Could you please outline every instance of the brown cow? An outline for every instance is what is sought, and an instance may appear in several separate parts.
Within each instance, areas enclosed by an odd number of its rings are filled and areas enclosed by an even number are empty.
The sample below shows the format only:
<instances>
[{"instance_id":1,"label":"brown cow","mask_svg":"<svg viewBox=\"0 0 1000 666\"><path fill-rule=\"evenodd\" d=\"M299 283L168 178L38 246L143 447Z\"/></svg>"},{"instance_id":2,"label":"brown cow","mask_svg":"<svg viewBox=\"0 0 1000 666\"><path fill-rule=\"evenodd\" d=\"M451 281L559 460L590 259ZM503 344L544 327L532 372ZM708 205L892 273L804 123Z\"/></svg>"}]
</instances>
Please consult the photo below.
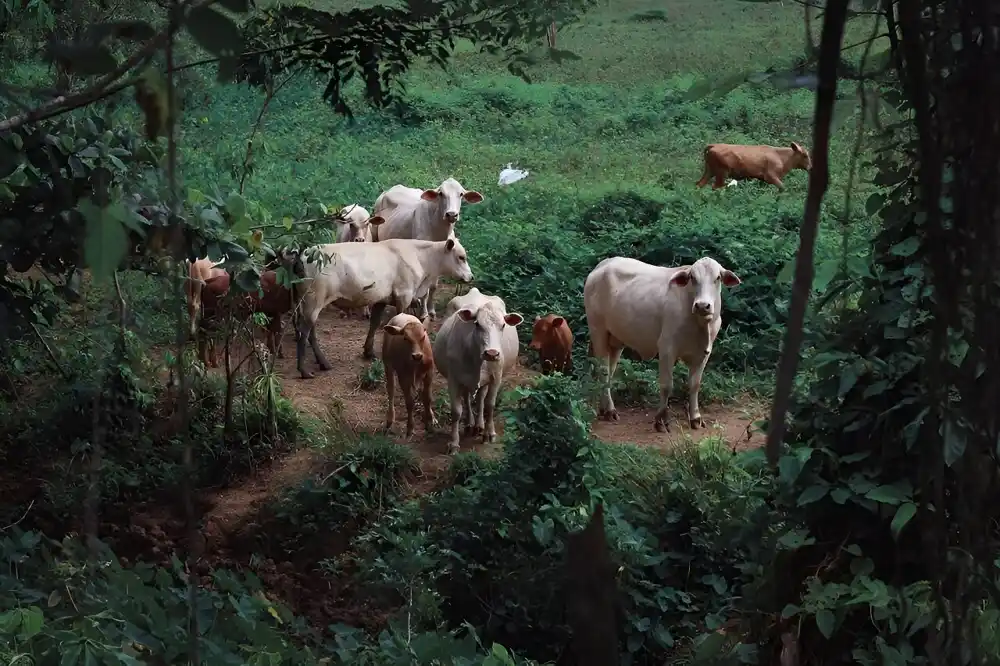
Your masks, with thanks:
<instances>
[{"instance_id":1,"label":"brown cow","mask_svg":"<svg viewBox=\"0 0 1000 666\"><path fill-rule=\"evenodd\" d=\"M535 319L532 338L529 347L538 351L543 373L559 372L566 373L571 367L571 353L573 341L573 335L563 317L551 314Z\"/></svg>"},{"instance_id":2,"label":"brown cow","mask_svg":"<svg viewBox=\"0 0 1000 666\"><path fill-rule=\"evenodd\" d=\"M424 406L424 417L425 431L429 433L438 423L432 408L431 388L434 372L433 350L424 323L413 315L402 313L394 316L383 328L382 358L384 363L388 402L385 428L387 432L392 428L395 419L394 402L395 379L398 378L407 409L407 423L406 438L411 437L414 429L414 414L415 408L413 390L415 385L420 384Z\"/></svg>"},{"instance_id":3,"label":"brown cow","mask_svg":"<svg viewBox=\"0 0 1000 666\"><path fill-rule=\"evenodd\" d=\"M291 311L293 303L291 290L282 285L278 284L275 270L262 272L260 290L251 291L247 294L246 307L250 313L260 312L265 314L270 318L266 330L266 341L269 352L279 358L283 358L281 339L283 324L282 319L283 315Z\"/></svg>"},{"instance_id":4,"label":"brown cow","mask_svg":"<svg viewBox=\"0 0 1000 666\"><path fill-rule=\"evenodd\" d=\"M746 179L755 179L777 186L780 191L784 189L782 180L792 169L802 169L808 172L811 168L811 160L808 150L793 142L789 147L777 147L762 145L709 144L704 150L704 174L695 186L702 187L714 176L713 190L724 187L726 178L730 176Z\"/></svg>"},{"instance_id":5,"label":"brown cow","mask_svg":"<svg viewBox=\"0 0 1000 666\"><path fill-rule=\"evenodd\" d=\"M189 329L191 336L195 336L197 332L197 320L202 304L202 292L207 280L228 273L224 270L215 267L226 261L212 262L209 258L195 260L189 267L189 277L184 286L188 304L189 322Z\"/></svg>"},{"instance_id":6,"label":"brown cow","mask_svg":"<svg viewBox=\"0 0 1000 666\"><path fill-rule=\"evenodd\" d=\"M198 346L199 358L207 367L218 367L218 357L214 340L211 334L222 320L225 314L225 308L224 298L228 294L230 286L230 275L224 271L220 274L206 280L202 286L200 296L202 311L198 334ZM211 348L211 357L208 356L208 348Z\"/></svg>"}]
</instances>

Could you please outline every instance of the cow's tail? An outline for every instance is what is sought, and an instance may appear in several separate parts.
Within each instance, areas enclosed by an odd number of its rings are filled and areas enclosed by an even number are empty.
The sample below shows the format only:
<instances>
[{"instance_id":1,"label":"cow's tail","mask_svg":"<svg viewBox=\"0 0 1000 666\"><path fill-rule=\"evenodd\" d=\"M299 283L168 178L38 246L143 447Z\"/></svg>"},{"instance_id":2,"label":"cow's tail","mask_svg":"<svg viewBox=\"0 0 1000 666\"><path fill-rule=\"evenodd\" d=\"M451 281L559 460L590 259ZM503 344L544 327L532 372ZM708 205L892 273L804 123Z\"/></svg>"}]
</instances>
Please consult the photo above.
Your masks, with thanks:
<instances>
[{"instance_id":1,"label":"cow's tail","mask_svg":"<svg viewBox=\"0 0 1000 666\"><path fill-rule=\"evenodd\" d=\"M711 167L710 169L709 155L716 144L707 144L703 151L703 163L704 161L703 172L701 178L696 184L697 187L701 187L705 185L710 181L712 174Z\"/></svg>"}]
</instances>

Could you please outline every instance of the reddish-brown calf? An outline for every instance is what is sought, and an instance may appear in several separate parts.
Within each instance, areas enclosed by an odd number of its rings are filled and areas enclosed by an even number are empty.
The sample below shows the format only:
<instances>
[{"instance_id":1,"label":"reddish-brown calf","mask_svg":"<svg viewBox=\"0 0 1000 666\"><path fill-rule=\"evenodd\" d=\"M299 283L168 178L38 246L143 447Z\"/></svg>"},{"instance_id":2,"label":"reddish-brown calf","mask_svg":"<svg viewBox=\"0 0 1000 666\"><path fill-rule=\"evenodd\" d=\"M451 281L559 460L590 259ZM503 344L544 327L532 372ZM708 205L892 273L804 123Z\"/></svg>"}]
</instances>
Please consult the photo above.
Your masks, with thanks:
<instances>
[{"instance_id":1,"label":"reddish-brown calf","mask_svg":"<svg viewBox=\"0 0 1000 666\"><path fill-rule=\"evenodd\" d=\"M211 334L223 318L224 314L224 298L229 291L230 283L230 275L223 271L221 275L214 276L205 281L201 288L201 300L202 312L198 335L198 343L199 357L206 366L218 367L218 356L214 340ZM209 347L212 351L209 358Z\"/></svg>"},{"instance_id":2,"label":"reddish-brown calf","mask_svg":"<svg viewBox=\"0 0 1000 666\"><path fill-rule=\"evenodd\" d=\"M573 341L573 335L563 317L551 313L543 317L537 318L534 324L532 339L528 346L538 351L542 367L542 371L545 375L555 371L566 373L571 369L571 353Z\"/></svg>"},{"instance_id":3,"label":"reddish-brown calf","mask_svg":"<svg viewBox=\"0 0 1000 666\"><path fill-rule=\"evenodd\" d=\"M266 330L266 342L268 349L272 355L282 358L283 354L281 339L283 324L282 319L285 314L291 311L293 302L291 291L282 285L278 284L274 269L261 273L261 290L250 291L247 295L246 307L250 313L262 312L270 318Z\"/></svg>"},{"instance_id":4,"label":"reddish-brown calf","mask_svg":"<svg viewBox=\"0 0 1000 666\"><path fill-rule=\"evenodd\" d=\"M724 187L726 178L731 176L736 178L755 179L774 185L783 190L783 179L792 169L802 169L808 172L811 168L811 160L808 150L793 142L789 147L777 147L762 145L709 144L704 150L704 170L702 178L697 182L696 187L703 187L714 177L713 190Z\"/></svg>"},{"instance_id":5,"label":"reddish-brown calf","mask_svg":"<svg viewBox=\"0 0 1000 666\"><path fill-rule=\"evenodd\" d=\"M420 384L424 409L424 419L425 431L429 433L438 423L432 408L431 387L434 371L433 350L425 327L421 320L412 315L404 313L395 315L383 328L382 360L384 364L388 402L385 428L387 432L392 428L395 419L394 402L395 381L397 377L403 393L407 411L407 423L406 438L411 437L414 429L414 387Z\"/></svg>"}]
</instances>

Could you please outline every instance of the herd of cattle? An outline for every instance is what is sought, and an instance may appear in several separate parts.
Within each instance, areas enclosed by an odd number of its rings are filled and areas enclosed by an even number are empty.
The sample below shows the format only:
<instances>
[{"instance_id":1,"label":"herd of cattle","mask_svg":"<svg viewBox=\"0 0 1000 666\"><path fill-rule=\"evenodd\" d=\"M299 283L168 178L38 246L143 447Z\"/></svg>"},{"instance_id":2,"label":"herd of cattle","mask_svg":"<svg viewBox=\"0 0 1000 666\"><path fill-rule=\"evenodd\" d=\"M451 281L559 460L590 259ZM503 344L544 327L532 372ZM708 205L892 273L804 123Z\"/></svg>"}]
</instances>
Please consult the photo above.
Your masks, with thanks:
<instances>
[{"instance_id":1,"label":"herd of cattle","mask_svg":"<svg viewBox=\"0 0 1000 666\"><path fill-rule=\"evenodd\" d=\"M362 354L367 359L374 358L374 339L388 305L398 313L383 326L382 357L386 369L387 431L395 420L393 401L397 381L407 408L407 438L414 430L415 392L420 391L426 431L437 425L430 390L435 368L448 382L452 420L449 452L458 452L460 423L487 442L495 440L494 405L504 375L517 364L519 344L516 328L525 320L520 313L508 312L503 298L473 289L451 300L433 344L428 334L428 319L436 319L434 296L441 276L468 283L474 280L466 251L455 233L463 202L476 205L485 199L481 193L467 189L451 177L432 190L396 185L378 196L371 214L360 205L345 206L335 217L335 242L299 251L282 250L262 276L260 291L249 294L239 306L245 313L262 312L268 316L267 347L281 358L282 315L295 310L297 368L303 379L315 376L305 365L307 339L321 371L332 368L316 339L316 322L321 312L331 303L348 312L362 308L370 322ZM661 433L669 428L667 406L672 390L672 370L678 359L690 367L688 416L692 429L704 425L697 402L702 376L721 325L721 286L738 286L741 278L708 256L684 267L659 267L626 257L610 257L599 262L585 280L583 297L593 356L598 359L604 382L598 416L618 421L609 385L626 345L645 359L659 358L660 399L653 426ZM791 147L710 145L704 151L705 171L698 187L715 178L714 190L722 186L727 177L752 178L783 188L782 179L792 168L811 169L809 152L794 142ZM229 274L208 258L191 263L186 288L192 336L221 316L230 280ZM572 334L563 316L551 314L536 318L530 347L538 351L544 372L567 372L571 366ZM291 293L277 282L274 268L281 264L299 278ZM210 335L199 338L199 353L204 363L215 366L215 353L206 355ZM405 312L413 306L417 316Z\"/></svg>"}]
</instances>

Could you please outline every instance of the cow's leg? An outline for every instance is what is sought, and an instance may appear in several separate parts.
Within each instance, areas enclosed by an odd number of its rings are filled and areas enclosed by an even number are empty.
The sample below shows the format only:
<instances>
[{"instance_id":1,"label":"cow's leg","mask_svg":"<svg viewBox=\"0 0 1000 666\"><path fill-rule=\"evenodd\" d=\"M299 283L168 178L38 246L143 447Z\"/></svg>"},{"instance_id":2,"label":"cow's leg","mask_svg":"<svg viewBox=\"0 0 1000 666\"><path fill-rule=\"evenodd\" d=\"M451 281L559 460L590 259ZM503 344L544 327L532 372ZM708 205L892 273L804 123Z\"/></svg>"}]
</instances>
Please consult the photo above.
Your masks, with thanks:
<instances>
[{"instance_id":1,"label":"cow's leg","mask_svg":"<svg viewBox=\"0 0 1000 666\"><path fill-rule=\"evenodd\" d=\"M483 443L489 443L495 441L497 435L494 422L494 414L496 398L499 390L500 382L495 381L488 385L488 389L484 403L480 403L481 407L485 409L485 424L483 434Z\"/></svg>"},{"instance_id":2,"label":"cow's leg","mask_svg":"<svg viewBox=\"0 0 1000 666\"><path fill-rule=\"evenodd\" d=\"M390 432L392 428L395 418L394 402L395 384L395 372L391 367L386 369L385 376L387 399L387 408L385 426L385 432Z\"/></svg>"},{"instance_id":3,"label":"cow's leg","mask_svg":"<svg viewBox=\"0 0 1000 666\"><path fill-rule=\"evenodd\" d=\"M699 395L701 383L704 371L708 361L710 354L706 354L702 359L693 359L691 363L686 362L689 368L689 415L690 427L693 429L706 426L700 413L699 404Z\"/></svg>"},{"instance_id":4,"label":"cow's leg","mask_svg":"<svg viewBox=\"0 0 1000 666\"><path fill-rule=\"evenodd\" d=\"M476 394L476 404L475 411L476 417L475 422L474 433L486 435L486 428L487 426L485 413L486 411L486 406L491 388L495 384L491 384L480 387Z\"/></svg>"},{"instance_id":5,"label":"cow's leg","mask_svg":"<svg viewBox=\"0 0 1000 666\"><path fill-rule=\"evenodd\" d=\"M708 184L711 178L711 171L707 163L706 163L701 179L696 183L696 187L701 188Z\"/></svg>"},{"instance_id":6,"label":"cow's leg","mask_svg":"<svg viewBox=\"0 0 1000 666\"><path fill-rule=\"evenodd\" d=\"M434 280L434 281L430 286L427 293L424 309L432 320L436 319L436 311L435 298L438 287L439 278Z\"/></svg>"},{"instance_id":7,"label":"cow's leg","mask_svg":"<svg viewBox=\"0 0 1000 666\"><path fill-rule=\"evenodd\" d=\"M725 179L728 174L720 171L716 173L715 178L712 189L715 190L725 187Z\"/></svg>"},{"instance_id":8,"label":"cow's leg","mask_svg":"<svg viewBox=\"0 0 1000 666\"><path fill-rule=\"evenodd\" d=\"M598 371L599 379L604 385L600 394L598 413L599 418L606 420L618 420L619 416L615 408L611 394L611 382L621 354L621 348L613 343L613 339L609 332L602 326L588 319L588 324L591 335L591 353L598 361Z\"/></svg>"},{"instance_id":9,"label":"cow's leg","mask_svg":"<svg viewBox=\"0 0 1000 666\"><path fill-rule=\"evenodd\" d=\"M297 369L303 379L309 379L315 377L314 373L307 371L304 362L306 341L308 340L321 369L328 370L330 366L319 347L316 337L315 326L320 311L315 311L304 313L300 316L296 330Z\"/></svg>"},{"instance_id":10,"label":"cow's leg","mask_svg":"<svg viewBox=\"0 0 1000 666\"><path fill-rule=\"evenodd\" d=\"M465 394L463 400L465 418L464 422L465 432L466 436L478 434L482 431L476 429L476 420L475 415L476 413L473 409L473 402L478 397L480 388L475 391L471 391Z\"/></svg>"},{"instance_id":11,"label":"cow's leg","mask_svg":"<svg viewBox=\"0 0 1000 666\"><path fill-rule=\"evenodd\" d=\"M424 418L425 432L432 432L438 425L438 421L434 412L431 392L433 377L433 371L425 371L423 376L422 387L422 398L424 405Z\"/></svg>"},{"instance_id":12,"label":"cow's leg","mask_svg":"<svg viewBox=\"0 0 1000 666\"><path fill-rule=\"evenodd\" d=\"M372 306L372 315L369 324L369 330L363 346L363 358L370 360L375 358L374 351L374 341L376 333L387 305L386 303L377 303ZM400 308L398 312L404 312ZM398 302L396 307L399 308Z\"/></svg>"},{"instance_id":13,"label":"cow's leg","mask_svg":"<svg viewBox=\"0 0 1000 666\"><path fill-rule=\"evenodd\" d=\"M767 183L776 186L781 192L784 188L783 183L781 179L773 175L769 174L764 176L763 180Z\"/></svg>"},{"instance_id":14,"label":"cow's leg","mask_svg":"<svg viewBox=\"0 0 1000 666\"><path fill-rule=\"evenodd\" d=\"M669 432L668 402L672 392L673 376L673 368L677 359L672 350L661 350L659 357L660 404L655 415L654 424L656 432Z\"/></svg>"},{"instance_id":15,"label":"cow's leg","mask_svg":"<svg viewBox=\"0 0 1000 666\"><path fill-rule=\"evenodd\" d=\"M460 448L459 427L463 416L463 407L467 400L467 394L468 392L456 385L453 381L449 381L449 393L451 405L452 419L451 437L449 444L449 454L454 454L459 452Z\"/></svg>"},{"instance_id":16,"label":"cow's leg","mask_svg":"<svg viewBox=\"0 0 1000 666\"><path fill-rule=\"evenodd\" d=\"M399 377L407 412L406 438L408 439L412 437L414 426L415 398L412 377Z\"/></svg>"}]
</instances>

